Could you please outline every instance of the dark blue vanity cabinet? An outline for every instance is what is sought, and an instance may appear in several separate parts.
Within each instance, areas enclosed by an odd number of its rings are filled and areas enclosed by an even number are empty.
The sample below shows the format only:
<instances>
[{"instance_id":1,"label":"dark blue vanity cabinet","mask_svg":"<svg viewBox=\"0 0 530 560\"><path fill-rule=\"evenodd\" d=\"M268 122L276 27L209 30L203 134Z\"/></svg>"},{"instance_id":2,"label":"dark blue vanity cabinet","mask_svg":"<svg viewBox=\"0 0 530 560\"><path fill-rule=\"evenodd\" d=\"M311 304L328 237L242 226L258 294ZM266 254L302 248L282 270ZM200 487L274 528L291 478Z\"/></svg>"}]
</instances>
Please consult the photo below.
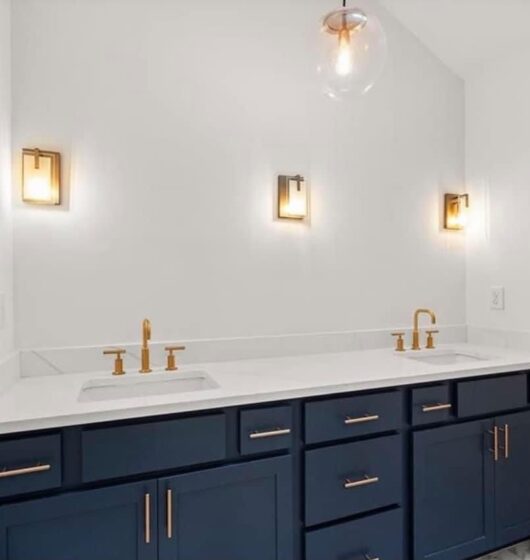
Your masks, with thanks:
<instances>
[{"instance_id":1,"label":"dark blue vanity cabinet","mask_svg":"<svg viewBox=\"0 0 530 560\"><path fill-rule=\"evenodd\" d=\"M277 403L59 429L0 437L0 560L244 560L466 560L530 537L530 410L527 372L287 401Z\"/></svg>"},{"instance_id":2,"label":"dark blue vanity cabinet","mask_svg":"<svg viewBox=\"0 0 530 560\"><path fill-rule=\"evenodd\" d=\"M234 560L293 560L293 521L294 517L292 493L292 462L290 457L278 457L159 479L159 555L162 560L203 560L211 558L223 558Z\"/></svg>"},{"instance_id":3,"label":"dark blue vanity cabinet","mask_svg":"<svg viewBox=\"0 0 530 560\"><path fill-rule=\"evenodd\" d=\"M471 558L495 546L494 509L494 460L491 453L493 420L480 420L418 432L413 435L414 492L413 501L415 540L415 559L452 560L458 558Z\"/></svg>"},{"instance_id":4,"label":"dark blue vanity cabinet","mask_svg":"<svg viewBox=\"0 0 530 560\"><path fill-rule=\"evenodd\" d=\"M530 412L522 412L496 418L495 422L499 433L499 456L495 466L495 511L497 544L501 546L527 538L530 533Z\"/></svg>"},{"instance_id":5,"label":"dark blue vanity cabinet","mask_svg":"<svg viewBox=\"0 0 530 560\"><path fill-rule=\"evenodd\" d=\"M494 413L509 409L528 408L527 374L519 374L485 379L459 382L454 388L456 395L455 424L413 432L413 474L414 560L465 560L530 537L530 410L497 417ZM457 422L461 418L466 419L471 416L486 416L479 420Z\"/></svg>"},{"instance_id":6,"label":"dark blue vanity cabinet","mask_svg":"<svg viewBox=\"0 0 530 560\"><path fill-rule=\"evenodd\" d=\"M101 489L76 492L9 505L0 506L0 560L93 560L97 558L104 560L157 560L157 521L155 516L157 500L157 485L153 480Z\"/></svg>"}]
</instances>

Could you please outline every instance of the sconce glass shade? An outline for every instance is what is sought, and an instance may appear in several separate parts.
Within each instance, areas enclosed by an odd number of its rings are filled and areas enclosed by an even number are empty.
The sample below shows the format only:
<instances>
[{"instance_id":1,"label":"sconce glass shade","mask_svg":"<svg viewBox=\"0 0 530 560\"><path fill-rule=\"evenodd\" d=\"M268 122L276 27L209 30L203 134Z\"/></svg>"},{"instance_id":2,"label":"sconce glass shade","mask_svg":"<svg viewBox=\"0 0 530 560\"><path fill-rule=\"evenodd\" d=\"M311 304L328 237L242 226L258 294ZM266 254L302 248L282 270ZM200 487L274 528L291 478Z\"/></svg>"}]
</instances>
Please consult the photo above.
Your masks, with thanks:
<instances>
[{"instance_id":1,"label":"sconce glass shade","mask_svg":"<svg viewBox=\"0 0 530 560\"><path fill-rule=\"evenodd\" d=\"M444 229L454 231L460 231L465 229L468 224L469 194L446 194L444 198Z\"/></svg>"},{"instance_id":2,"label":"sconce glass shade","mask_svg":"<svg viewBox=\"0 0 530 560\"><path fill-rule=\"evenodd\" d=\"M301 175L291 176L280 175L278 178L278 219L303 220L307 218L309 213L307 185L304 178Z\"/></svg>"},{"instance_id":3,"label":"sconce glass shade","mask_svg":"<svg viewBox=\"0 0 530 560\"><path fill-rule=\"evenodd\" d=\"M56 152L42 151L38 149L24 149L22 157L22 200L27 203L45 205L60 205L60 153Z\"/></svg>"},{"instance_id":4,"label":"sconce glass shade","mask_svg":"<svg viewBox=\"0 0 530 560\"><path fill-rule=\"evenodd\" d=\"M333 99L340 99L350 94L365 94L370 90L382 72L387 58L387 44L385 32L377 16L371 11L366 11L360 8L351 8L343 7L328 14L324 17L321 28L320 49L320 60L318 66L318 71L324 92Z\"/></svg>"}]
</instances>

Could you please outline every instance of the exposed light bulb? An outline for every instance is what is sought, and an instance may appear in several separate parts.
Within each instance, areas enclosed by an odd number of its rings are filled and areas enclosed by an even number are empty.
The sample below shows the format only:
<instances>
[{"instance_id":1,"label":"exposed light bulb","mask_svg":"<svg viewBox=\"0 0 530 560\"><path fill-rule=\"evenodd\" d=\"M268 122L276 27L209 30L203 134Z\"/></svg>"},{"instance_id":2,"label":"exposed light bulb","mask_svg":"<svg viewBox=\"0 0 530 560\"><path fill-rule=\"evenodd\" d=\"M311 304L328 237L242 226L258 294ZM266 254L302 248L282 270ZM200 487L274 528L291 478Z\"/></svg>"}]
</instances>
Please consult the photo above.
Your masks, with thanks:
<instances>
[{"instance_id":1,"label":"exposed light bulb","mask_svg":"<svg viewBox=\"0 0 530 560\"><path fill-rule=\"evenodd\" d=\"M335 68L336 73L340 76L346 76L352 73L354 66L353 53L351 49L350 38L350 33L346 28L339 33L339 43Z\"/></svg>"}]
</instances>

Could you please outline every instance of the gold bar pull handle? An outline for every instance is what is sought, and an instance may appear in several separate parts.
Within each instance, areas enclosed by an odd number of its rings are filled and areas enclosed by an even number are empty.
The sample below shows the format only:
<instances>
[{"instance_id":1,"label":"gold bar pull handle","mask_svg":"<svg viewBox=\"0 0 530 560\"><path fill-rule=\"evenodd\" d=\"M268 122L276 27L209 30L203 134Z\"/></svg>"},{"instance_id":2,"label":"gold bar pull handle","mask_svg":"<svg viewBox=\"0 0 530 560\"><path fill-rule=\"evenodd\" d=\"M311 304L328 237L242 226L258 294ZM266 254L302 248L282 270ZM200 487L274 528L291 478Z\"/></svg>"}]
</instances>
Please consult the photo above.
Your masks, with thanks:
<instances>
[{"instance_id":1,"label":"gold bar pull handle","mask_svg":"<svg viewBox=\"0 0 530 560\"><path fill-rule=\"evenodd\" d=\"M40 465L9 470L5 469L0 470L0 479L33 474L45 472L51 470L51 464L44 464Z\"/></svg>"},{"instance_id":2,"label":"gold bar pull handle","mask_svg":"<svg viewBox=\"0 0 530 560\"><path fill-rule=\"evenodd\" d=\"M167 526L167 538L172 540L173 534L173 505L172 490L168 488L166 492L166 496L167 520L166 518Z\"/></svg>"},{"instance_id":3,"label":"gold bar pull handle","mask_svg":"<svg viewBox=\"0 0 530 560\"><path fill-rule=\"evenodd\" d=\"M504 447L503 445L504 457L505 459L509 459L510 451L510 432L509 425L505 424L503 428L499 428L500 431L503 432L504 436Z\"/></svg>"},{"instance_id":4,"label":"gold bar pull handle","mask_svg":"<svg viewBox=\"0 0 530 560\"><path fill-rule=\"evenodd\" d=\"M150 545L151 541L151 497L149 493L146 493L144 497L144 518L145 524L144 528L145 538L145 543Z\"/></svg>"},{"instance_id":5,"label":"gold bar pull handle","mask_svg":"<svg viewBox=\"0 0 530 560\"><path fill-rule=\"evenodd\" d=\"M380 416L376 414L372 415L370 414L366 414L366 415L359 417L353 417L347 416L344 420L344 424L347 425L352 425L366 423L375 421L379 420Z\"/></svg>"},{"instance_id":6,"label":"gold bar pull handle","mask_svg":"<svg viewBox=\"0 0 530 560\"><path fill-rule=\"evenodd\" d=\"M379 477L372 477L365 475L362 479L356 480L347 479L343 485L345 489L357 488L377 483L379 482Z\"/></svg>"},{"instance_id":7,"label":"gold bar pull handle","mask_svg":"<svg viewBox=\"0 0 530 560\"><path fill-rule=\"evenodd\" d=\"M435 404L431 404L423 405L422 408L422 412L426 413L433 412L448 410L452 409L452 404L448 403L437 403Z\"/></svg>"},{"instance_id":8,"label":"gold bar pull handle","mask_svg":"<svg viewBox=\"0 0 530 560\"><path fill-rule=\"evenodd\" d=\"M499 429L496 425L493 430L488 432L489 434L493 435L493 449L490 448L489 451L493 454L495 463L496 462L498 462L499 458Z\"/></svg>"},{"instance_id":9,"label":"gold bar pull handle","mask_svg":"<svg viewBox=\"0 0 530 560\"><path fill-rule=\"evenodd\" d=\"M269 438L283 436L291 434L291 428L277 428L277 429L266 431L256 431L249 434L249 438L252 440Z\"/></svg>"}]
</instances>

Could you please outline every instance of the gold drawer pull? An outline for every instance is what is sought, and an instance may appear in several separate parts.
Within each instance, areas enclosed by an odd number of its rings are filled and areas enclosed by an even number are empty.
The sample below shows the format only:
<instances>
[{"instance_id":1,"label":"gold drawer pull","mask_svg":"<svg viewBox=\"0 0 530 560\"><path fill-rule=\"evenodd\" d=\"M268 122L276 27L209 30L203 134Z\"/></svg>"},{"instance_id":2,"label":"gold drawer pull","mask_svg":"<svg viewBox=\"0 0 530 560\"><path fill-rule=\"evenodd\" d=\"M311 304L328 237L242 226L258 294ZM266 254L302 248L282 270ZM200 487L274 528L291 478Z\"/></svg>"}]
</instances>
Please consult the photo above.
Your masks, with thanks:
<instances>
[{"instance_id":1,"label":"gold drawer pull","mask_svg":"<svg viewBox=\"0 0 530 560\"><path fill-rule=\"evenodd\" d=\"M372 477L365 475L366 476L362 479L354 481L347 479L344 483L344 489L350 489L370 485L379 482L379 477Z\"/></svg>"},{"instance_id":2,"label":"gold drawer pull","mask_svg":"<svg viewBox=\"0 0 530 560\"><path fill-rule=\"evenodd\" d=\"M504 433L504 448L503 446L504 453L504 457L505 459L509 459L510 451L510 436L509 425L505 423L504 428L499 428L500 431Z\"/></svg>"},{"instance_id":3,"label":"gold drawer pull","mask_svg":"<svg viewBox=\"0 0 530 560\"><path fill-rule=\"evenodd\" d=\"M440 411L448 410L452 409L452 404L448 403L438 403L434 404L424 405L422 407L422 412L426 413Z\"/></svg>"},{"instance_id":4,"label":"gold drawer pull","mask_svg":"<svg viewBox=\"0 0 530 560\"><path fill-rule=\"evenodd\" d=\"M172 539L173 512L172 493L172 489L167 489L166 495L167 507L167 538Z\"/></svg>"},{"instance_id":5,"label":"gold drawer pull","mask_svg":"<svg viewBox=\"0 0 530 560\"><path fill-rule=\"evenodd\" d=\"M51 470L51 464L43 464L30 467L8 470L5 469L0 471L0 479L14 477L18 476L38 473L45 472Z\"/></svg>"},{"instance_id":6,"label":"gold drawer pull","mask_svg":"<svg viewBox=\"0 0 530 560\"><path fill-rule=\"evenodd\" d=\"M252 440L269 438L282 436L291 434L291 428L276 428L278 429L267 431L257 431L250 433L249 438Z\"/></svg>"},{"instance_id":7,"label":"gold drawer pull","mask_svg":"<svg viewBox=\"0 0 530 560\"><path fill-rule=\"evenodd\" d=\"M364 423L371 422L379 420L380 416L378 415L374 415L366 414L365 416L353 418L349 416L345 418L344 423L346 425L352 425Z\"/></svg>"},{"instance_id":8,"label":"gold drawer pull","mask_svg":"<svg viewBox=\"0 0 530 560\"><path fill-rule=\"evenodd\" d=\"M145 543L150 545L151 539L151 505L150 494L146 493L144 497L144 507L145 525L144 529L145 533Z\"/></svg>"}]
</instances>

